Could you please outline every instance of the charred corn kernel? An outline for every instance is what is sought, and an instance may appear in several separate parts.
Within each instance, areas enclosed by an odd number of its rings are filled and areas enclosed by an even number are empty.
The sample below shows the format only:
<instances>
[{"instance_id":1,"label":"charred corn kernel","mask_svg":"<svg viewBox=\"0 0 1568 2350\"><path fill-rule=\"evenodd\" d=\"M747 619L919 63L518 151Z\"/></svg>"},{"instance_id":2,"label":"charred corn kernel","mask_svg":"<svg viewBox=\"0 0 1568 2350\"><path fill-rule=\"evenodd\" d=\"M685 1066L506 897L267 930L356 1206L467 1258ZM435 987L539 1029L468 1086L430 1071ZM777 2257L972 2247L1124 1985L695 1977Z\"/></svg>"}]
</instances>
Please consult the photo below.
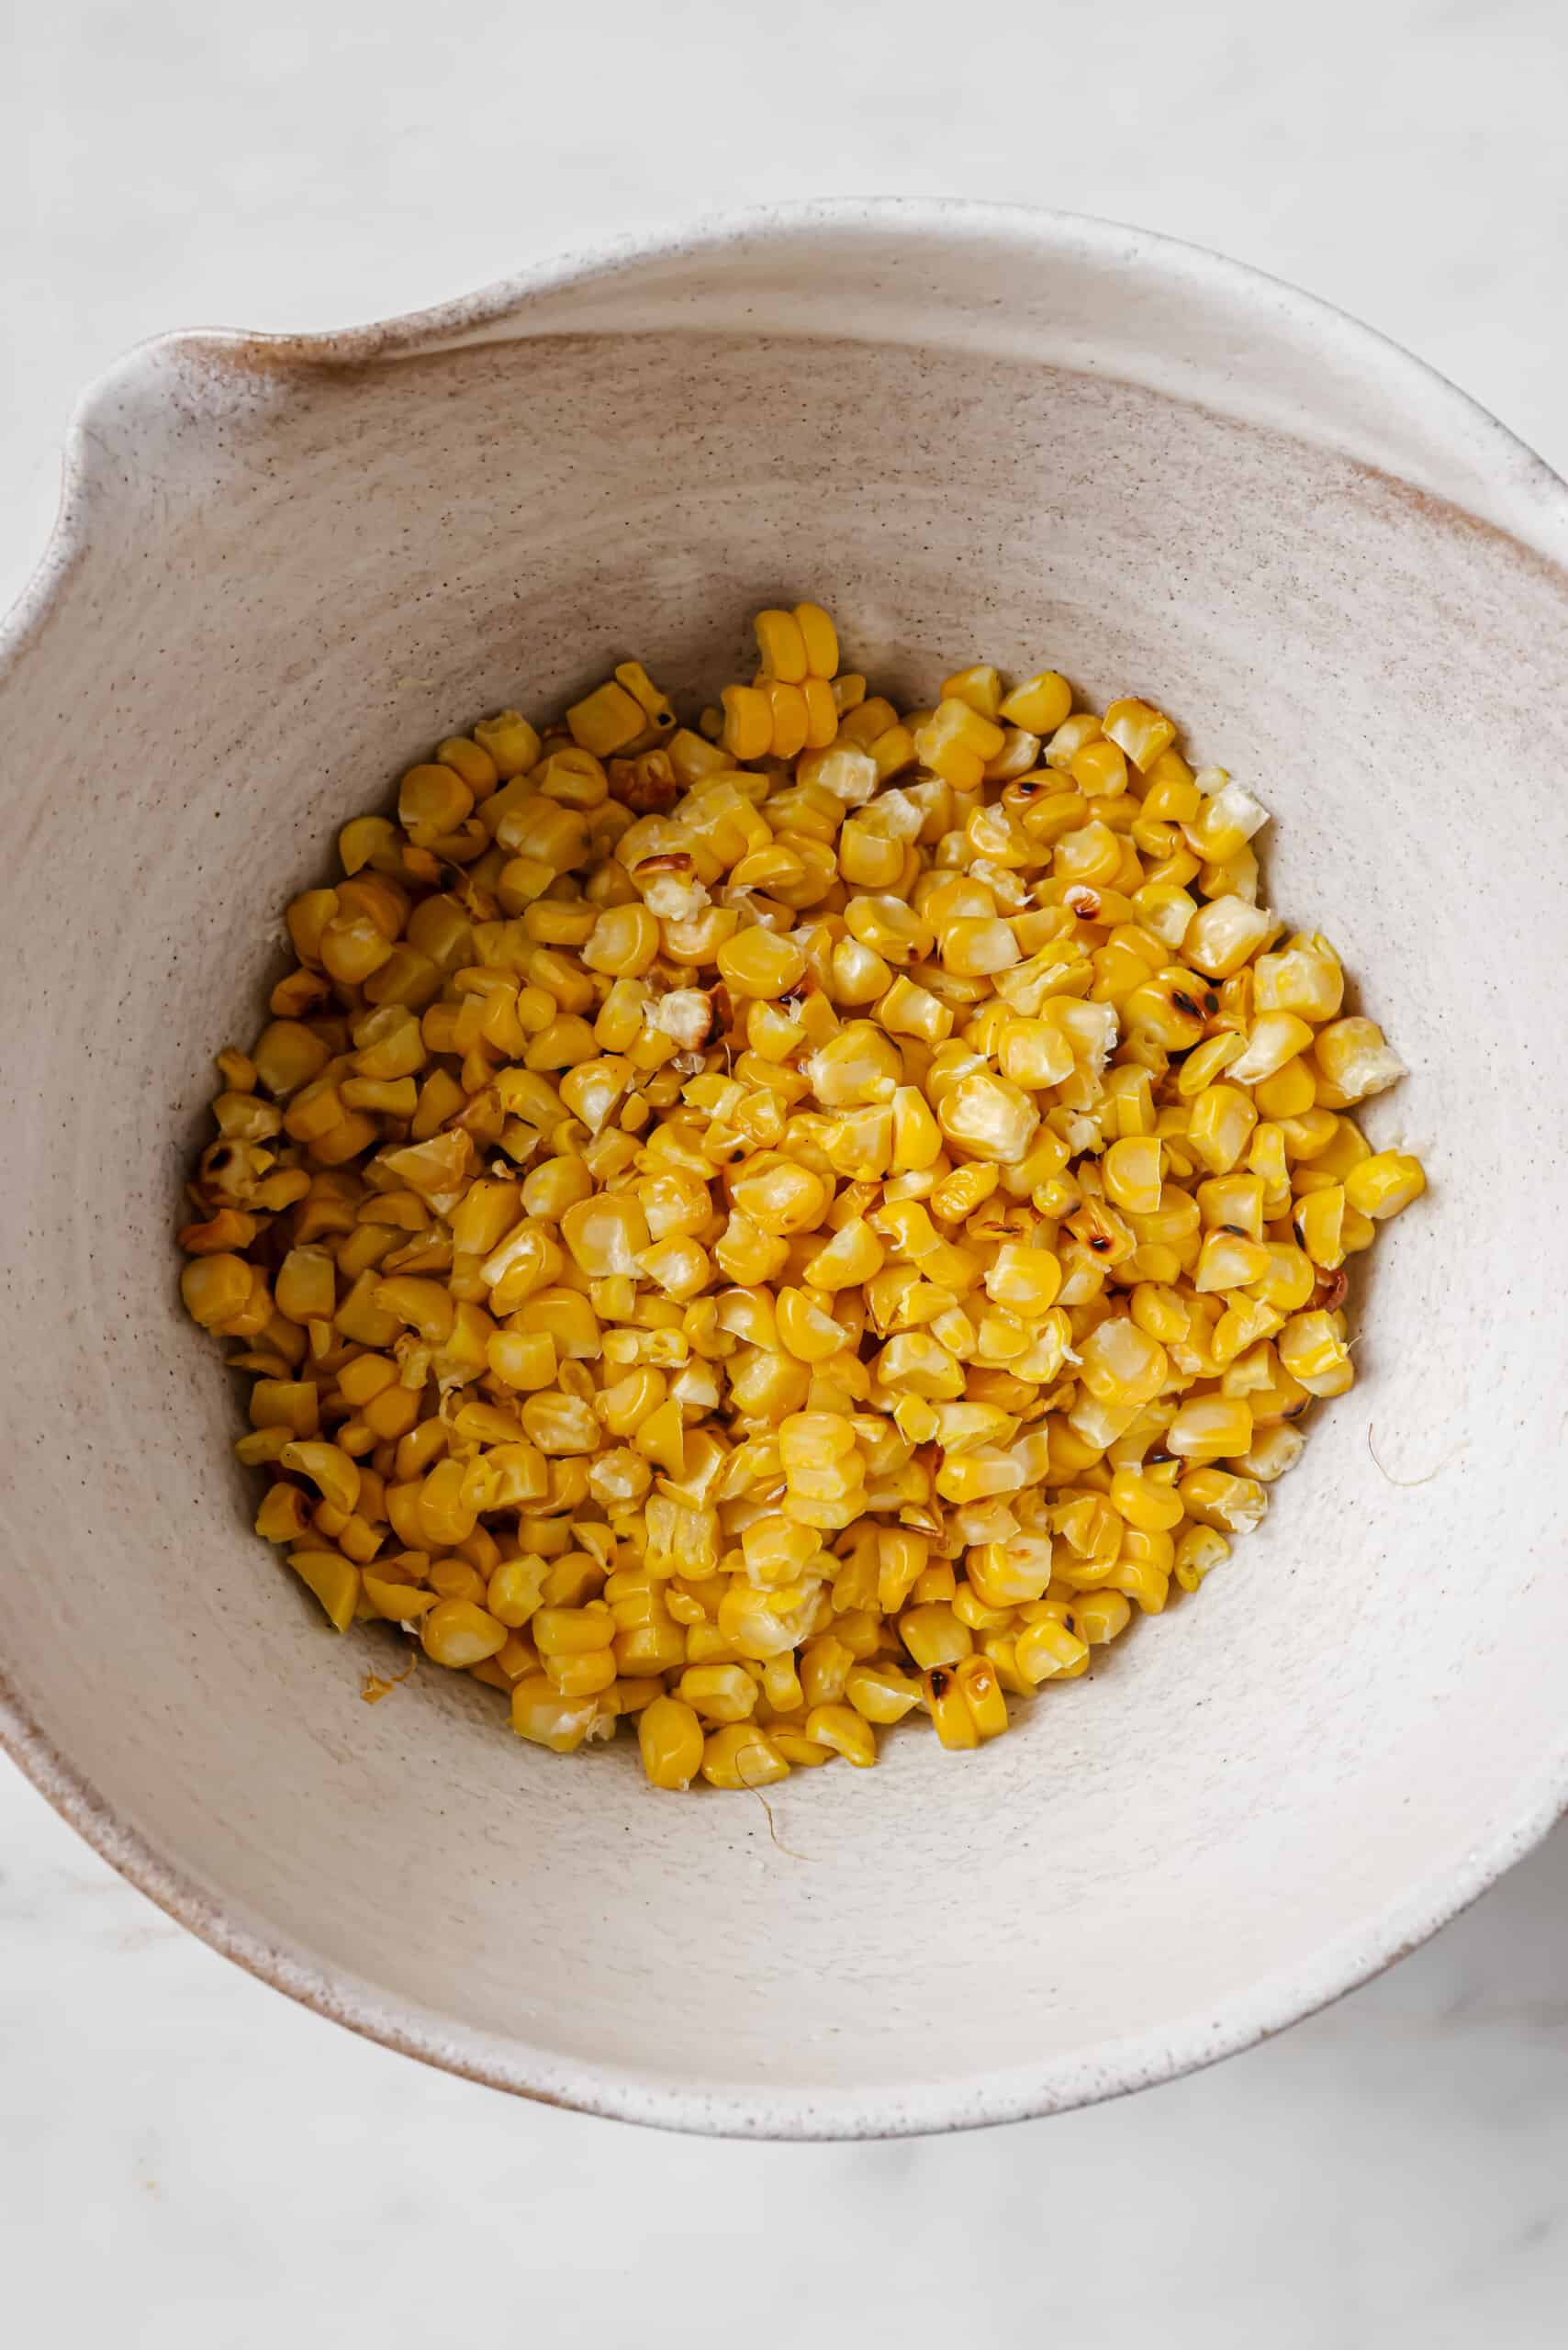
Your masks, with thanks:
<instances>
[{"instance_id":1,"label":"charred corn kernel","mask_svg":"<svg viewBox=\"0 0 1568 2350\"><path fill-rule=\"evenodd\" d=\"M980 1734L956 1673L946 1665L935 1665L924 1672L922 1683L923 1696L943 1748L958 1751L971 1749L980 1744Z\"/></svg>"},{"instance_id":2,"label":"charred corn kernel","mask_svg":"<svg viewBox=\"0 0 1568 2350\"><path fill-rule=\"evenodd\" d=\"M1201 1041L1209 1010L1203 980L1182 968L1167 968L1127 996L1121 1012L1129 1035L1143 1036L1170 1053L1188 1051Z\"/></svg>"},{"instance_id":3,"label":"charred corn kernel","mask_svg":"<svg viewBox=\"0 0 1568 2350\"><path fill-rule=\"evenodd\" d=\"M1361 1159L1345 1174L1343 1195L1350 1207L1376 1223L1398 1214L1426 1190L1426 1176L1420 1161L1409 1153L1383 1151Z\"/></svg>"}]
</instances>

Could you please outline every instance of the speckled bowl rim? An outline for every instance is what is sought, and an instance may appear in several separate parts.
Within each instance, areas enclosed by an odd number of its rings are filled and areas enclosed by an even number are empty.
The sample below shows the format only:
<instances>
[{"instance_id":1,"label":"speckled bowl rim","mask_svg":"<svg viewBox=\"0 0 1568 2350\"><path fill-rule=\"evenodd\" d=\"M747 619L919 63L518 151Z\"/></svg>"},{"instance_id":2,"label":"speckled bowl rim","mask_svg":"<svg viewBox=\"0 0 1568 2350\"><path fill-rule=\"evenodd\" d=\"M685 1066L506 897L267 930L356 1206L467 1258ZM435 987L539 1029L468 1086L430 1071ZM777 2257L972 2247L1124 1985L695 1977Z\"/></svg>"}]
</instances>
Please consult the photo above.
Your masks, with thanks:
<instances>
[{"instance_id":1,"label":"speckled bowl rim","mask_svg":"<svg viewBox=\"0 0 1568 2350\"><path fill-rule=\"evenodd\" d=\"M118 1813L45 1735L0 1667L0 1745L84 1841L170 1917L245 1970L326 2018L402 2053L510 2093L604 2117L699 2133L775 2140L848 2140L914 2134L1032 2119L1154 2086L1254 2046L1381 1973L1469 1906L1542 1839L1568 1807L1568 1766L1547 1770L1455 1868L1393 1901L1358 1930L1222 2005L1128 2038L1095 2059L1077 2056L968 2080L844 2090L688 2087L561 2058L512 2038L469 2030L409 2002L394 2001L347 1970L324 1968L254 1920L216 1902ZM823 199L749 209L593 244L435 308L340 331L288 336L191 330L140 343L82 396L68 431L57 526L34 576L0 628L0 677L22 655L88 543L103 484L95 472L91 421L99 403L169 355L243 357L251 366L344 368L435 352L515 319L553 296L650 264L743 246L762 251L803 238L890 230L914 246L979 234L1027 254L1125 263L1282 318L1352 369L1395 382L1479 468L1508 482L1515 509L1529 510L1534 545L1568 567L1568 486L1495 418L1422 360L1322 300L1210 251L1153 232L1063 211L952 200Z\"/></svg>"}]
</instances>

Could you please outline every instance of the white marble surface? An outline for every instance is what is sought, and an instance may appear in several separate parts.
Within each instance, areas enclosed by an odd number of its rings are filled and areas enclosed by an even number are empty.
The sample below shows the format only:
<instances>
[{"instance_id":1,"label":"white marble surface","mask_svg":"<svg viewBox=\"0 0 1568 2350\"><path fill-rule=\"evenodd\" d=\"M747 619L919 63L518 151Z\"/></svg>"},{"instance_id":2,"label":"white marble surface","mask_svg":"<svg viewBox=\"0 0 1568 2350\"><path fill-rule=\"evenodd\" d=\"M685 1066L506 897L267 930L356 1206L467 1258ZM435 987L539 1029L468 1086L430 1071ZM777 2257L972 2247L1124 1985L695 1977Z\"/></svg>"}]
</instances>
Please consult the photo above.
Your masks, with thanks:
<instances>
[{"instance_id":1,"label":"white marble surface","mask_svg":"<svg viewBox=\"0 0 1568 2350\"><path fill-rule=\"evenodd\" d=\"M120 1883L0 1764L0 2255L8 2339L53 2350L110 2334L128 2350L245 2350L283 2340L401 2350L476 2330L838 2350L893 2330L915 2350L953 2341L1286 2350L1530 2350L1563 2340L1568 2288L1568 1830L1394 1974L1274 2043L1216 2071L1117 2106L985 2136L847 2149L727 2147L656 2137L514 2103L353 2041L223 1964ZM62 422L77 387L129 341L169 325L325 326L423 304L587 237L712 206L828 192L962 194L1064 204L1211 242L1340 302L1435 361L1568 471L1568 319L1562 300L1568 159L1560 124L1568 26L1561 0L1322 0L1309 12L1236 0L863 4L803 0L767 13L700 0L582 0L575 8L147 0L140 7L58 4L8 16L0 113L1 603L19 587L49 528Z\"/></svg>"}]
</instances>

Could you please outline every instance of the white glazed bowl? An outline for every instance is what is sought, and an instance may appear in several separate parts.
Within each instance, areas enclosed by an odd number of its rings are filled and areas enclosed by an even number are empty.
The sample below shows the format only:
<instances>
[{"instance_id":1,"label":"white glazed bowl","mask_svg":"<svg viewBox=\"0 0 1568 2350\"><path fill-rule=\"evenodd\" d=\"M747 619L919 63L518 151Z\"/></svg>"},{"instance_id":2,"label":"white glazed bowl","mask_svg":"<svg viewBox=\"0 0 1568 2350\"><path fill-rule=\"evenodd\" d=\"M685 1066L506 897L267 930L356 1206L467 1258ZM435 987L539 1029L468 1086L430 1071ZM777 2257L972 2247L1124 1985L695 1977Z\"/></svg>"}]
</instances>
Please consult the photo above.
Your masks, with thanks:
<instances>
[{"instance_id":1,"label":"white glazed bowl","mask_svg":"<svg viewBox=\"0 0 1568 2350\"><path fill-rule=\"evenodd\" d=\"M6 641L0 717L9 774L0 1192L8 1222L0 1582L6 1731L20 1762L99 1850L198 1933L287 1991L404 2050L534 2097L678 2127L790 2136L886 2133L1011 2119L1124 2091L1248 2045L1379 1968L1470 1900L1547 1828L1568 1792L1568 1577L1563 1574L1564 934L1568 496L1503 430L1404 353L1314 302L1223 262L1136 232L1036 213L834 204L569 262L424 318L326 339L180 335L136 352L90 394L74 427L60 533ZM973 656L1152 696L1275 809L1269 889L1293 923L1325 922L1415 1072L1369 1121L1425 1148L1433 1194L1379 1242L1351 1396L1329 1407L1266 1526L1205 1588L970 1759L900 1738L873 1778L834 1767L758 1802L655 1795L628 1748L562 1762L507 1736L492 1695L431 1670L373 1709L358 1689L384 1639L332 1636L248 1528L249 1484L230 1462L236 1402L177 1304L172 1225L220 1044L255 1028L285 895L328 873L335 828L446 731L507 701L547 709L633 648L665 678L709 688L734 669L752 608L809 593L835 610L858 663L918 691Z\"/></svg>"}]
</instances>

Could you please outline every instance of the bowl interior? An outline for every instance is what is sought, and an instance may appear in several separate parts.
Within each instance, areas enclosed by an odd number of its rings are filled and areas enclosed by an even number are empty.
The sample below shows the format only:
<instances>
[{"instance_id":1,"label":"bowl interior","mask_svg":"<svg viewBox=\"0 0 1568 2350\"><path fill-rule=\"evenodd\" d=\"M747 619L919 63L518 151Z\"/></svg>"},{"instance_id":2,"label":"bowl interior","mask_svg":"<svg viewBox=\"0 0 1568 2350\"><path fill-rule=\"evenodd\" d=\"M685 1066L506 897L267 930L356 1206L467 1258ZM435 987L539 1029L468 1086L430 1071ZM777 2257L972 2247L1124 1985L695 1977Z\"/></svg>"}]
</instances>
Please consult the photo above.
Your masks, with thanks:
<instances>
[{"instance_id":1,"label":"bowl interior","mask_svg":"<svg viewBox=\"0 0 1568 2350\"><path fill-rule=\"evenodd\" d=\"M278 367L175 348L107 401L99 423L130 480L106 463L91 542L4 688L14 832L1 887L10 970L0 1175L8 1206L4 1665L24 1728L109 1808L109 1842L201 1927L338 2013L494 2078L634 2116L773 2129L895 2128L1023 2111L1132 2084L1297 2013L1444 1914L1472 1857L1540 1812L1562 1767L1561 1487L1563 1092L1550 1058L1564 1028L1560 869L1568 605L1562 574L1498 532L1347 457L1117 380L960 346L734 332L599 332L516 339L358 367ZM286 896L331 872L334 832L441 735L508 701L539 712L633 652L692 706L742 662L750 610L810 594L833 608L856 666L917 693L965 660L1063 668L1089 696L1144 692L1271 805L1266 893L1294 926L1326 928L1414 1072L1367 1124L1425 1152L1433 1196L1382 1237L1360 1307L1359 1386L1319 1415L1306 1458L1233 1562L970 1759L895 1737L877 1774L800 1774L770 1799L670 1800L644 1786L631 1746L563 1762L513 1740L493 1695L428 1667L375 1707L359 1697L390 1636L363 1628L339 1641L248 1527L251 1483L230 1465L238 1400L177 1305L172 1227L219 1047L258 1026Z\"/></svg>"}]
</instances>

